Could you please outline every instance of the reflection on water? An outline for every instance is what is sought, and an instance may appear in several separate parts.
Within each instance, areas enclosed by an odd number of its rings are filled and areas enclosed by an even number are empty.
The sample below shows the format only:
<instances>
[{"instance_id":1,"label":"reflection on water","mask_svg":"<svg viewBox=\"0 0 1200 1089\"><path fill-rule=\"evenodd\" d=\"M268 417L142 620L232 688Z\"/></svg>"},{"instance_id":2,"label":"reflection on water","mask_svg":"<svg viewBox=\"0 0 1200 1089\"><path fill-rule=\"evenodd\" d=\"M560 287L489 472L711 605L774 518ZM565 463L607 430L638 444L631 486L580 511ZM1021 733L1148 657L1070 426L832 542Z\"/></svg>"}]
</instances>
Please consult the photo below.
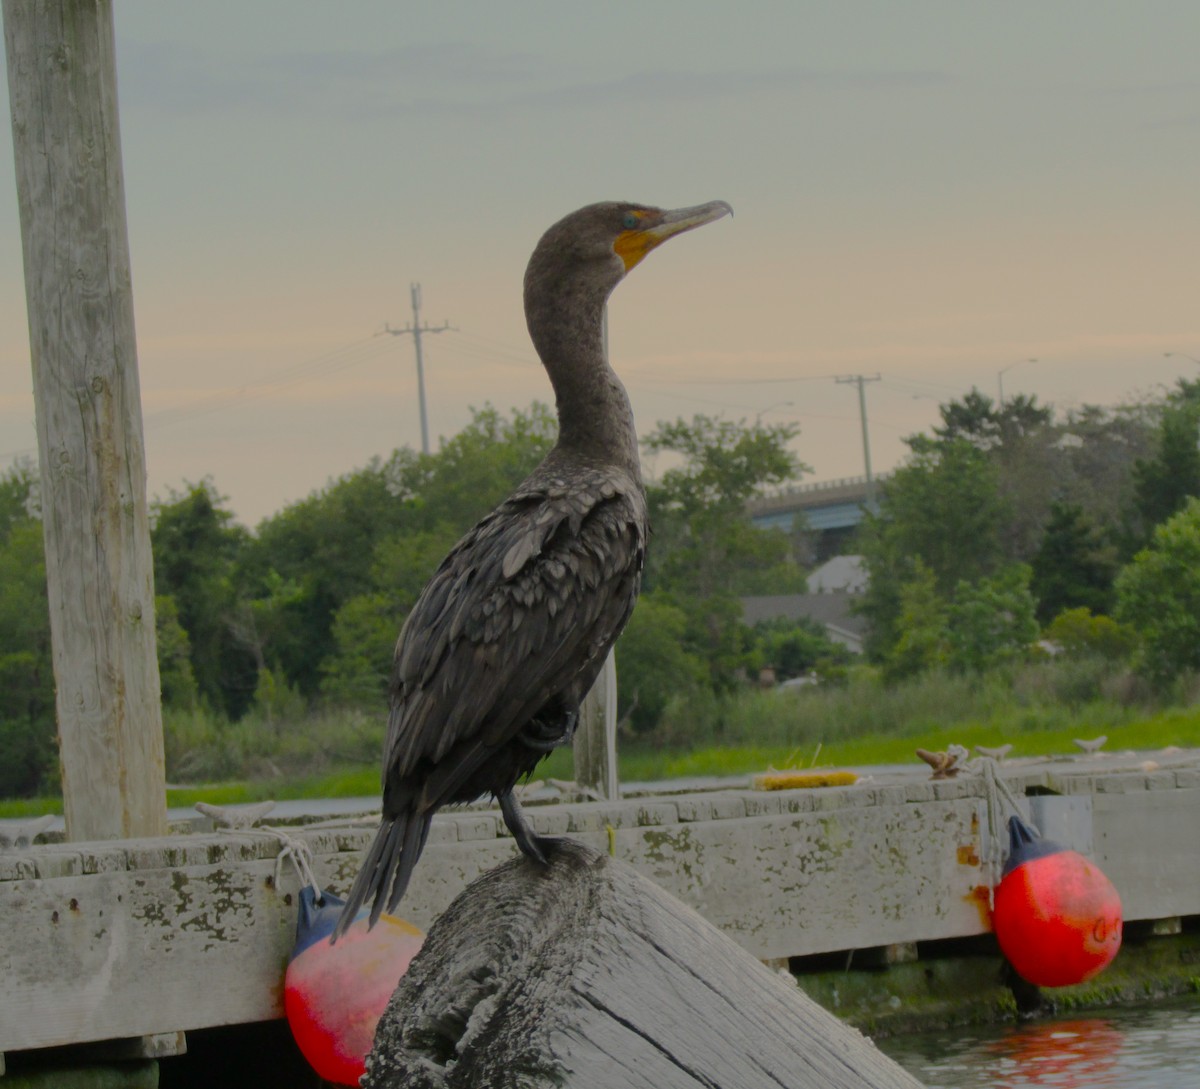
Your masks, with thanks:
<instances>
[{"instance_id":1,"label":"reflection on water","mask_svg":"<svg viewBox=\"0 0 1200 1089\"><path fill-rule=\"evenodd\" d=\"M1118 1010L995 1030L965 1029L948 1033L903 1036L879 1041L879 1047L931 1089L1021 1089L1038 1086L1047 1089L1197 1089L1200 1085L1200 998L1139 1009Z\"/></svg>"}]
</instances>

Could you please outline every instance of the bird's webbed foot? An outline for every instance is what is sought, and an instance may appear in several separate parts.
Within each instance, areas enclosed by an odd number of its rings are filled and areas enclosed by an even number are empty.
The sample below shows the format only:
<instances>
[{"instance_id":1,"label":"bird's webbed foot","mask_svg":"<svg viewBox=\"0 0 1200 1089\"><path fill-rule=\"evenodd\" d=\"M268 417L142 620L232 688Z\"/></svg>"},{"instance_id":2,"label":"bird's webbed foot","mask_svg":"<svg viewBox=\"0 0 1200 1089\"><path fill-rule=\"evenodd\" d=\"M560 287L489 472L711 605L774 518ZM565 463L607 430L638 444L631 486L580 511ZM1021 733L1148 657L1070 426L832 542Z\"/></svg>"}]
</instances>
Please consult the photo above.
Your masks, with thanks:
<instances>
[{"instance_id":1,"label":"bird's webbed foot","mask_svg":"<svg viewBox=\"0 0 1200 1089\"><path fill-rule=\"evenodd\" d=\"M534 718L530 720L518 735L521 742L529 748L542 753L548 753L554 749L571 742L579 719L579 712L572 710L564 713L561 718L554 719Z\"/></svg>"},{"instance_id":2,"label":"bird's webbed foot","mask_svg":"<svg viewBox=\"0 0 1200 1089\"><path fill-rule=\"evenodd\" d=\"M509 789L498 795L504 821L522 853L544 867L547 863L547 853L554 839L538 836L532 829L512 790Z\"/></svg>"}]
</instances>

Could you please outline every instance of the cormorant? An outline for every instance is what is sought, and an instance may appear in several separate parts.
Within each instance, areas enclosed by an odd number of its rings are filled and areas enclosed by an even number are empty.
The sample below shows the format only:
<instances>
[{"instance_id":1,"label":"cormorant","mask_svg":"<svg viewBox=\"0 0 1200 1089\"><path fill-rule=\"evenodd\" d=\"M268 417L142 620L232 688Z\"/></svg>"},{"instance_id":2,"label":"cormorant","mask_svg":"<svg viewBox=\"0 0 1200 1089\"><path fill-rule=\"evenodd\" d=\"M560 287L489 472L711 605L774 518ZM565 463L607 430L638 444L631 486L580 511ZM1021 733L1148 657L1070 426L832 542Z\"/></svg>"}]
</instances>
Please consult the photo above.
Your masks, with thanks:
<instances>
[{"instance_id":1,"label":"cormorant","mask_svg":"<svg viewBox=\"0 0 1200 1089\"><path fill-rule=\"evenodd\" d=\"M638 592L649 530L632 413L625 389L605 359L603 317L608 296L629 270L666 239L732 213L729 204L719 201L672 211L623 202L594 203L567 216L546 231L529 261L523 286L528 329L555 391L560 434L552 451L515 492L457 542L423 591L400 632L390 684L390 710L384 751L382 823L346 902L335 935L344 932L365 900L372 899L371 925L385 909L393 912L407 887L437 808L490 793L499 800L505 822L525 855L544 863L544 853L514 797L513 788L553 748L571 740L582 701L632 611Z\"/></svg>"}]
</instances>

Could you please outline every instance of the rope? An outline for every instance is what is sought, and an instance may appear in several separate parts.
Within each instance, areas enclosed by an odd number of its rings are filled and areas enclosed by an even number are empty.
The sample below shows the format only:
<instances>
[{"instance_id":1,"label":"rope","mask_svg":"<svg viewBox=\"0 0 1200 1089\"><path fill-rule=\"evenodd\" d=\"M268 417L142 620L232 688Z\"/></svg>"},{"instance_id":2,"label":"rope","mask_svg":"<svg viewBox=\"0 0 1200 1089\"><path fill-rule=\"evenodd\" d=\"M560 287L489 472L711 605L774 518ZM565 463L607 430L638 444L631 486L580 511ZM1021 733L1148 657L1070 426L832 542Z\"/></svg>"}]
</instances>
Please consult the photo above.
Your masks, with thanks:
<instances>
[{"instance_id":1,"label":"rope","mask_svg":"<svg viewBox=\"0 0 1200 1089\"><path fill-rule=\"evenodd\" d=\"M276 891L281 887L282 870L285 862L290 861L302 885L312 888L315 903L319 906L324 902L324 894L313 872L313 853L308 843L281 828L264 824L253 826L273 806L274 802L242 807L225 807L199 802L194 807L214 820L217 831L237 835L254 835L265 836L277 842L280 848L276 856L273 880Z\"/></svg>"},{"instance_id":2,"label":"rope","mask_svg":"<svg viewBox=\"0 0 1200 1089\"><path fill-rule=\"evenodd\" d=\"M274 875L274 886L278 891L285 861L290 860L302 884L312 888L315 905L321 906L324 901L324 894L316 879L312 868L313 856L309 844L276 827L264 825L259 828L247 830L251 832L261 832L277 837L282 847L276 857Z\"/></svg>"},{"instance_id":3,"label":"rope","mask_svg":"<svg viewBox=\"0 0 1200 1089\"><path fill-rule=\"evenodd\" d=\"M1014 815L1025 818L1011 789L999 773L997 760L990 757L980 757L966 765L968 771L983 776L988 834L988 845L981 862L987 879L989 908L994 908L994 889L999 882L1006 854L1004 847L1006 832L1003 808L1006 803Z\"/></svg>"}]
</instances>

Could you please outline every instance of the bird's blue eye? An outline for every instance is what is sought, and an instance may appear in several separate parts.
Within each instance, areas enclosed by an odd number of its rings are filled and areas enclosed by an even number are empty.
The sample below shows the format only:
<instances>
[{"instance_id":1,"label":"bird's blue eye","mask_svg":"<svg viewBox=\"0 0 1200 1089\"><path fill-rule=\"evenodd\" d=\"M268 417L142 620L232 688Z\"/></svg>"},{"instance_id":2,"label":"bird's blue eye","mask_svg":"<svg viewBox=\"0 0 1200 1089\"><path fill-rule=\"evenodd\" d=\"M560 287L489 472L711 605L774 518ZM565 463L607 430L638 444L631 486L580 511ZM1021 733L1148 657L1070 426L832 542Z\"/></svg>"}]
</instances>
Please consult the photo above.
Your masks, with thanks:
<instances>
[{"instance_id":1,"label":"bird's blue eye","mask_svg":"<svg viewBox=\"0 0 1200 1089\"><path fill-rule=\"evenodd\" d=\"M636 213L630 211L625 214L623 220L623 225L625 229L634 229L638 227L640 223L640 219Z\"/></svg>"}]
</instances>

